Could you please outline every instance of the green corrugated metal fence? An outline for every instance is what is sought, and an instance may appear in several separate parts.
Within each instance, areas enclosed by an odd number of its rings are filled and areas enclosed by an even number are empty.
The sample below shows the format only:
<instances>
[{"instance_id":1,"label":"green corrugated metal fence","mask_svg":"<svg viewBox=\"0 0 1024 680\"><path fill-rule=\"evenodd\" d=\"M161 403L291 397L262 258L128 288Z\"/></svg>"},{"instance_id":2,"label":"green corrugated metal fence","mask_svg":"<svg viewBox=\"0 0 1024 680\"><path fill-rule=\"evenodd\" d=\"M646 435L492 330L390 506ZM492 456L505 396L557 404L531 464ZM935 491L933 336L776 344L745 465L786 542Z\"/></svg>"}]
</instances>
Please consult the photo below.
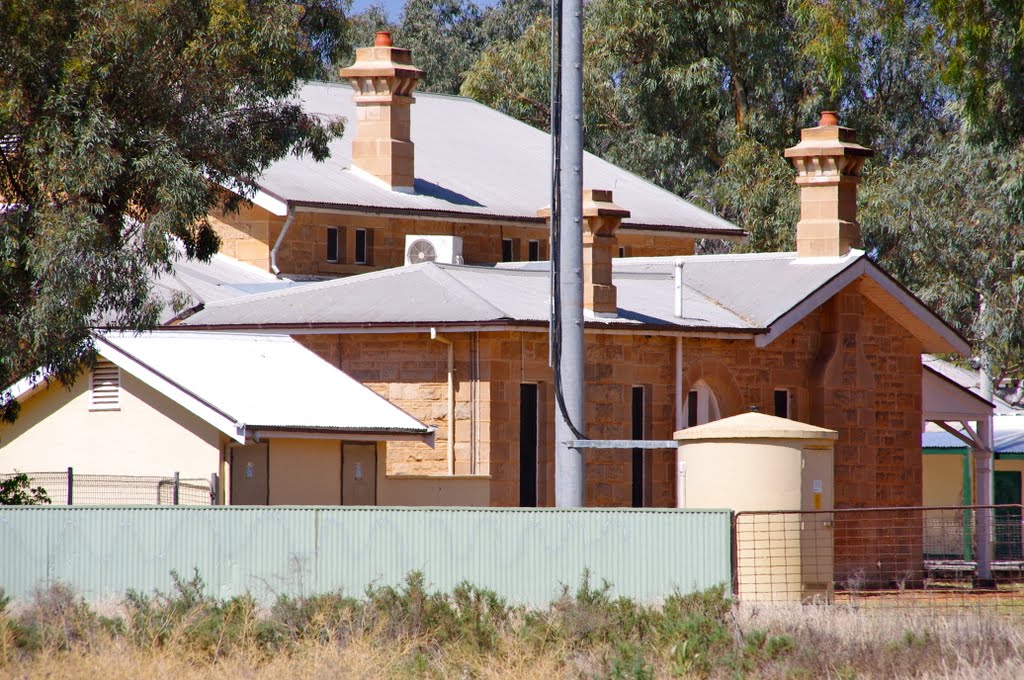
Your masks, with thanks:
<instances>
[{"instance_id":1,"label":"green corrugated metal fence","mask_svg":"<svg viewBox=\"0 0 1024 680\"><path fill-rule=\"evenodd\" d=\"M248 592L265 601L277 594L305 595L337 590L359 595L368 584L396 585L412 570L422 571L433 589L448 590L463 580L491 589L513 601L533 605L545 605L560 592L561 584L576 586L585 568L590 570L594 584L605 579L614 585L613 593L649 601L679 590L686 592L730 582L730 514L728 510L409 508L318 508L306 507L238 508L128 507L1 507L0 512L0 586L17 599L59 580L89 599L123 596L127 590L169 590L171 569L189 577L196 567L213 596L228 597Z\"/></svg>"}]
</instances>

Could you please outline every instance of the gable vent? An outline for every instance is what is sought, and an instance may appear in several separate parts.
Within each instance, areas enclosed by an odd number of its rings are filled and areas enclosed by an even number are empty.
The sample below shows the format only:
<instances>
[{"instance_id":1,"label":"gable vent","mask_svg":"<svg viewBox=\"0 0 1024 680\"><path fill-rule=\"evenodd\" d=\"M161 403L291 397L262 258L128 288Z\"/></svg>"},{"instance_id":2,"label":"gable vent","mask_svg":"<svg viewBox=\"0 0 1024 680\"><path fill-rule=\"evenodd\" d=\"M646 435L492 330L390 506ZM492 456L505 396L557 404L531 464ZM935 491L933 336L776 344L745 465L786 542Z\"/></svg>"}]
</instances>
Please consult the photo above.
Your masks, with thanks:
<instances>
[{"instance_id":1,"label":"gable vent","mask_svg":"<svg viewBox=\"0 0 1024 680\"><path fill-rule=\"evenodd\" d=\"M109 361L99 360L92 372L90 388L90 410L117 410L120 406L119 368Z\"/></svg>"}]
</instances>

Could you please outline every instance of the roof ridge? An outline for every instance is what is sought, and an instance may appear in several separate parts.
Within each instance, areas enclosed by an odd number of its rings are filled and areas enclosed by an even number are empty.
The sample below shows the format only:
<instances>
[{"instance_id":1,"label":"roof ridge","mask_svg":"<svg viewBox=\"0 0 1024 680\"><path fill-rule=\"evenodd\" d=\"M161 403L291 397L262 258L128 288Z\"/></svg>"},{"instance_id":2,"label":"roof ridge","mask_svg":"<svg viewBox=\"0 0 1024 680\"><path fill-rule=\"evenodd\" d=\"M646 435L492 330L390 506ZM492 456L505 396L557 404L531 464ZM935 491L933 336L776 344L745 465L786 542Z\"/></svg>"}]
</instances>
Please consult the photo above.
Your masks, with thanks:
<instances>
[{"instance_id":1,"label":"roof ridge","mask_svg":"<svg viewBox=\"0 0 1024 680\"><path fill-rule=\"evenodd\" d=\"M235 298L213 302L204 307L208 308L220 308L278 298L302 292L315 291L345 285L355 280L363 281L393 275L397 271L408 268L422 266L423 265L408 265L404 267L395 267L349 276L339 277L317 282L290 286L284 289L243 295Z\"/></svg>"},{"instance_id":2,"label":"roof ridge","mask_svg":"<svg viewBox=\"0 0 1024 680\"><path fill-rule=\"evenodd\" d=\"M428 276L440 284L445 284L439 280L437 275L442 275L445 279L458 287L460 291L466 293L471 298L478 301L498 316L502 318L510 318L510 315L504 310L497 307L471 288L451 274L446 268L436 263L425 263L431 266L425 270Z\"/></svg>"}]
</instances>

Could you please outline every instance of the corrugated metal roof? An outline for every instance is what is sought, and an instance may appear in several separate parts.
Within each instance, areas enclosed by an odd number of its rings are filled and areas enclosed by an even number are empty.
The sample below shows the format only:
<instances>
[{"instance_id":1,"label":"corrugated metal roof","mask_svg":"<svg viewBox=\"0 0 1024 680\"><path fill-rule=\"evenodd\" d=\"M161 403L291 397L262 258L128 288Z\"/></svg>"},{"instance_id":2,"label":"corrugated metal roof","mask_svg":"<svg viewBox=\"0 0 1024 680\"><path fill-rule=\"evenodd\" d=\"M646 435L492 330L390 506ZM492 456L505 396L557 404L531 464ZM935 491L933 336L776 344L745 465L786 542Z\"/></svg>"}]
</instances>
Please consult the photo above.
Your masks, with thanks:
<instances>
[{"instance_id":1,"label":"corrugated metal roof","mask_svg":"<svg viewBox=\"0 0 1024 680\"><path fill-rule=\"evenodd\" d=\"M997 418L993 438L995 453L1010 453L1019 454L1024 453L1024 423L1017 424L1017 427L1000 427ZM959 450L966 449L967 445L961 440L946 431L927 431L922 434L922 448L950 449Z\"/></svg>"},{"instance_id":2,"label":"corrugated metal roof","mask_svg":"<svg viewBox=\"0 0 1024 680\"><path fill-rule=\"evenodd\" d=\"M229 257L217 254L208 262L184 258L182 251L182 257L174 262L172 271L154 278L151 295L164 305L159 322L168 323L184 311L201 305L274 290L286 289L303 283L287 280L282 280L267 272Z\"/></svg>"},{"instance_id":3,"label":"corrugated metal roof","mask_svg":"<svg viewBox=\"0 0 1024 680\"><path fill-rule=\"evenodd\" d=\"M238 424L259 429L305 429L358 432L429 433L429 428L287 336L157 331L145 334L107 333L98 336L97 349L101 354L118 364L118 352L137 362L186 393L201 400Z\"/></svg>"},{"instance_id":4,"label":"corrugated metal roof","mask_svg":"<svg viewBox=\"0 0 1024 680\"><path fill-rule=\"evenodd\" d=\"M412 135L416 156L415 194L396 192L364 174L351 171L351 144L355 129L355 106L350 85L310 82L298 92L306 111L328 117L344 117L349 121L344 136L330 143L331 158L320 164L308 158L285 157L267 169L257 184L268 194L285 202L403 211L434 212L535 220L537 211L550 203L550 140L547 134L470 99L444 95L418 93L412 109ZM622 224L672 228L685 231L742 236L740 228L641 178L587 153L584 162L584 186L614 190L615 202L633 212Z\"/></svg>"},{"instance_id":5,"label":"corrugated metal roof","mask_svg":"<svg viewBox=\"0 0 1024 680\"><path fill-rule=\"evenodd\" d=\"M184 321L185 325L220 326L246 325L375 324L517 322L546 322L550 305L547 262L480 267L426 263L214 304ZM796 263L794 254L758 254L748 255L684 257L684 289L683 318L674 317L674 261L672 257L614 260L614 280L618 293L619 316L613 319L591 319L596 323L628 327L639 325L747 332L760 330L856 260L856 256L813 263Z\"/></svg>"}]
</instances>

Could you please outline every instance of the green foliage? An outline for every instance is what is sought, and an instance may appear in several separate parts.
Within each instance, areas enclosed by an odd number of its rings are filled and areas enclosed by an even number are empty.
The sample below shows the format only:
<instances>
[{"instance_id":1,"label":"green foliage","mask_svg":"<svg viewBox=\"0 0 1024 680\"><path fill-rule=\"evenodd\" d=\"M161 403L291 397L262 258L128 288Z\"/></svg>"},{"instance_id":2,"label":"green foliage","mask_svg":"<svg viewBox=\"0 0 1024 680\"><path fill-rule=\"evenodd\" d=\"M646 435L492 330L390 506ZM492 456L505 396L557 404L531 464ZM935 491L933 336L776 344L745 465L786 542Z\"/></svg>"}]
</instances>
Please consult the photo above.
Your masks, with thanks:
<instances>
[{"instance_id":1,"label":"green foliage","mask_svg":"<svg viewBox=\"0 0 1024 680\"><path fill-rule=\"evenodd\" d=\"M1024 395L1024 304L1024 233L1022 208L1024 157L1019 150L1004 150L994 145L982 147L968 142L961 134L937 140L934 149L925 157L904 160L870 171L862 193L861 221L866 244L884 267L972 341L978 354L987 357L990 371L1004 398L1019 403Z\"/></svg>"},{"instance_id":2,"label":"green foliage","mask_svg":"<svg viewBox=\"0 0 1024 680\"><path fill-rule=\"evenodd\" d=\"M279 649L288 641L287 631L282 621L259 617L255 600L247 594L224 600L217 600L205 594L205 585L197 570L189 580L183 580L176 571L172 571L173 590L169 593L156 592L151 597L131 590L124 601L129 616L127 624L108 623L108 629L126 631L137 645L145 647L182 646L210 658L215 658L236 649L254 647L270 653Z\"/></svg>"},{"instance_id":3,"label":"green foliage","mask_svg":"<svg viewBox=\"0 0 1024 680\"><path fill-rule=\"evenodd\" d=\"M81 597L65 584L57 583L44 590L37 590L28 604L9 624L15 643L20 649L30 652L42 652L50 650L65 650L90 646L96 642L102 630L99 618Z\"/></svg>"},{"instance_id":4,"label":"green foliage","mask_svg":"<svg viewBox=\"0 0 1024 680\"><path fill-rule=\"evenodd\" d=\"M0 4L4 37L0 44L0 194L6 204L0 241L0 383L5 385L37 368L69 385L91 355L90 326L100 324L136 329L153 327L158 309L148 296L150 278L182 255L209 258L219 242L205 215L216 207L235 208L240 198L222 187L231 186L246 194L267 164L291 152L325 158L329 139L341 132L341 124L305 114L292 97L299 80L321 76L344 47L344 17L334 0L242 2L238 0L70 0L57 4L40 0L16 0ZM0 396L5 418L16 416L16 404Z\"/></svg>"},{"instance_id":5,"label":"green foliage","mask_svg":"<svg viewBox=\"0 0 1024 680\"><path fill-rule=\"evenodd\" d=\"M453 94L458 93L465 74L476 60L483 46L482 15L476 4L462 0L407 0L394 36L396 44L413 50L415 64L424 71L424 77L419 86L420 90Z\"/></svg>"},{"instance_id":6,"label":"green foliage","mask_svg":"<svg viewBox=\"0 0 1024 680\"><path fill-rule=\"evenodd\" d=\"M506 602L492 591L481 589L464 582L457 585L451 595L427 592L423 573L411 571L402 587L371 587L367 589L363 620L367 629L375 630L394 640L421 640L424 647L433 647L456 643L474 652L486 651L495 648L500 632L507 626L512 612Z\"/></svg>"},{"instance_id":7,"label":"green foliage","mask_svg":"<svg viewBox=\"0 0 1024 680\"><path fill-rule=\"evenodd\" d=\"M0 482L0 505L29 505L50 504L50 498L43 487L31 487L31 481L27 474L17 472Z\"/></svg>"},{"instance_id":8,"label":"green foliage","mask_svg":"<svg viewBox=\"0 0 1024 680\"><path fill-rule=\"evenodd\" d=\"M983 141L994 141L1012 146L1018 144L1024 136L1024 32L1021 28L1024 17L1024 3L1019 0L934 0L934 9L950 45L950 50L944 73L945 80L957 91L962 108L976 135Z\"/></svg>"}]
</instances>

